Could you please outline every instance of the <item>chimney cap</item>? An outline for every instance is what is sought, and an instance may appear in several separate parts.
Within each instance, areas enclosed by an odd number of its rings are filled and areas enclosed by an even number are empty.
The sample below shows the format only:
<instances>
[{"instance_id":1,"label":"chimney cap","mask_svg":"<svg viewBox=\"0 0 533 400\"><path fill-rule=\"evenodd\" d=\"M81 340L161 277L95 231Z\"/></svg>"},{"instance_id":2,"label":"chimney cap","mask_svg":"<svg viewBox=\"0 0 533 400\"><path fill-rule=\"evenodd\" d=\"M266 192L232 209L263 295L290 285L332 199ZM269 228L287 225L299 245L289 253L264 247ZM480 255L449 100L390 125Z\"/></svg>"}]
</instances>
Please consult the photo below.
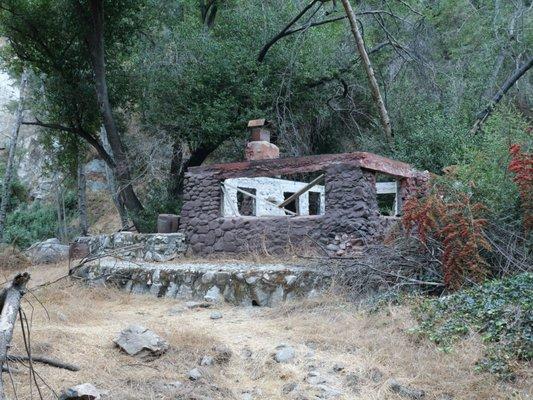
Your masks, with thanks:
<instances>
[{"instance_id":1,"label":"chimney cap","mask_svg":"<svg viewBox=\"0 0 533 400\"><path fill-rule=\"evenodd\" d=\"M265 126L269 125L270 122L263 118L262 119L258 119L252 120L249 121L247 127L250 128L256 128Z\"/></svg>"}]
</instances>

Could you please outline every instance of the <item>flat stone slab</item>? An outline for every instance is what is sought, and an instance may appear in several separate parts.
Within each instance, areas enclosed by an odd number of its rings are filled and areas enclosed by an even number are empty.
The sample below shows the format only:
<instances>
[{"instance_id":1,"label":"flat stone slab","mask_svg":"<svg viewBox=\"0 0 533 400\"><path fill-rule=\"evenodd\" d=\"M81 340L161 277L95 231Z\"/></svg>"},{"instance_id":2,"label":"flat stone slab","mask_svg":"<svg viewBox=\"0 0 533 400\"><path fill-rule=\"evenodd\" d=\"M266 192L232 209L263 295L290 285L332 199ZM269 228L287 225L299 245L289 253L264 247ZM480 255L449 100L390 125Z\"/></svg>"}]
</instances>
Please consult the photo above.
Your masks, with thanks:
<instances>
[{"instance_id":1,"label":"flat stone slab","mask_svg":"<svg viewBox=\"0 0 533 400\"><path fill-rule=\"evenodd\" d=\"M329 287L331 283L333 274L329 268L325 267L320 268L316 265L268 264L245 262L223 262L219 263L207 262L179 262L165 263L128 261L108 257L87 263L75 271L74 275L96 283L111 283L131 293L140 294L150 294L154 296L213 302L224 301L239 305L272 306L290 298L313 296Z\"/></svg>"}]
</instances>

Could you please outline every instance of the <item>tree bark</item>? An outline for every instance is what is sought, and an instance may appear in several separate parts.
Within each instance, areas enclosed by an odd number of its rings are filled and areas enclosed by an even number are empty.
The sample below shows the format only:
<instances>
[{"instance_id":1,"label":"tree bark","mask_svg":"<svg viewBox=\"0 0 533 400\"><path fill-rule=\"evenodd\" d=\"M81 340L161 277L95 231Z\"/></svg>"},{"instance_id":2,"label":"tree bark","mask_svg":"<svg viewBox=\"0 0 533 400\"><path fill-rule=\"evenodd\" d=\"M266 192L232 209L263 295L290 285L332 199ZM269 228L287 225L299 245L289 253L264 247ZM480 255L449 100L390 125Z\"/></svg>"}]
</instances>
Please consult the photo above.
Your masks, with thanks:
<instances>
[{"instance_id":1,"label":"tree bark","mask_svg":"<svg viewBox=\"0 0 533 400\"><path fill-rule=\"evenodd\" d=\"M78 205L79 220L81 235L86 237L88 233L88 219L87 212L86 189L86 179L84 161L80 151L78 154L77 167L77 183Z\"/></svg>"},{"instance_id":2,"label":"tree bark","mask_svg":"<svg viewBox=\"0 0 533 400\"><path fill-rule=\"evenodd\" d=\"M25 92L26 90L28 75L26 71L24 71L21 77L19 91L19 100L15 116L15 121L13 125L9 143L8 158L2 186L2 196L0 206L0 242L3 238L7 210L10 201L11 189L11 184L14 172L15 154L20 128L23 118Z\"/></svg>"},{"instance_id":3,"label":"tree bark","mask_svg":"<svg viewBox=\"0 0 533 400\"><path fill-rule=\"evenodd\" d=\"M106 76L104 45L104 4L103 0L88 0L89 10L88 18L83 16L87 15L86 11L81 3L77 3L78 9L80 14L87 24L88 32L86 36L86 42L90 55L94 78L98 104L103 123L105 127L108 140L113 153L116 166L114 172L119 186L118 191L124 205L131 213L132 219L137 229L141 230L140 224L136 223L136 216L143 211L143 207L134 190L131 183L131 174L124 147L117 128L109 98Z\"/></svg>"},{"instance_id":4,"label":"tree bark","mask_svg":"<svg viewBox=\"0 0 533 400\"><path fill-rule=\"evenodd\" d=\"M16 276L8 287L1 292L0 296L1 300L0 331L0 364L3 368L6 362L8 349L13 336L13 332L20 306L21 299L25 292L27 283L31 276L25 272ZM0 400L4 400L5 396L4 392L3 379L0 379Z\"/></svg>"},{"instance_id":5,"label":"tree bark","mask_svg":"<svg viewBox=\"0 0 533 400\"><path fill-rule=\"evenodd\" d=\"M122 229L126 229L129 227L129 223L126 210L118 193L114 172L114 171L107 163L105 168L107 185L114 204L119 214ZM102 145L105 150L113 157L104 127L102 127L100 131Z\"/></svg>"},{"instance_id":6,"label":"tree bark","mask_svg":"<svg viewBox=\"0 0 533 400\"><path fill-rule=\"evenodd\" d=\"M66 226L64 204L64 195L61 183L56 174L55 181L56 203L56 208L58 223L58 237L61 242L65 242L67 234L66 231Z\"/></svg>"},{"instance_id":7,"label":"tree bark","mask_svg":"<svg viewBox=\"0 0 533 400\"><path fill-rule=\"evenodd\" d=\"M349 0L342 0L343 5L348 18L353 36L354 36L357 48L368 79L372 95L376 106L379 112L382 127L386 136L387 140L391 145L393 134L388 113L383 100L381 94L371 63L366 50L363 38L360 32L356 17Z\"/></svg>"},{"instance_id":8,"label":"tree bark","mask_svg":"<svg viewBox=\"0 0 533 400\"><path fill-rule=\"evenodd\" d=\"M179 199L183 192L184 171L183 152L183 145L181 140L175 140L173 144L172 151L172 157L170 167L169 175L169 179L167 187L167 197L169 200L174 199Z\"/></svg>"},{"instance_id":9,"label":"tree bark","mask_svg":"<svg viewBox=\"0 0 533 400\"><path fill-rule=\"evenodd\" d=\"M173 158L171 162L171 168L170 181L168 187L169 196L180 200L183 195L185 176L187 169L194 166L200 166L207 158L211 153L219 147L220 143L216 144L203 144L192 151L190 157L183 163L183 156L181 148L181 142L179 142L174 144L173 151L174 151Z\"/></svg>"},{"instance_id":10,"label":"tree bark","mask_svg":"<svg viewBox=\"0 0 533 400\"><path fill-rule=\"evenodd\" d=\"M519 68L514 71L511 75L505 82L498 91L492 98L490 102L486 108L479 113L474 124L473 128L471 129L471 133L477 133L481 128L484 123L492 113L497 104L500 102L503 97L510 89L533 65L533 57L530 57L527 61L522 64Z\"/></svg>"}]
</instances>

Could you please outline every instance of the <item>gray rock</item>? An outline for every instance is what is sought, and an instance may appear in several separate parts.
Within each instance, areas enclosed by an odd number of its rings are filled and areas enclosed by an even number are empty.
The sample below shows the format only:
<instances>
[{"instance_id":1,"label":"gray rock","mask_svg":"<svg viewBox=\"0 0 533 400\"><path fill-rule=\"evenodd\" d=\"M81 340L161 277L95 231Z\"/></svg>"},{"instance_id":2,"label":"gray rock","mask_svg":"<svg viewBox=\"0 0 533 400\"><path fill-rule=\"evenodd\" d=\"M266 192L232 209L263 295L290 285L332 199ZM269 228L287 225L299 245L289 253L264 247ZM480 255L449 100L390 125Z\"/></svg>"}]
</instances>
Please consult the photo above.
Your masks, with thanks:
<instances>
[{"instance_id":1,"label":"gray rock","mask_svg":"<svg viewBox=\"0 0 533 400\"><path fill-rule=\"evenodd\" d=\"M345 366L341 364L337 363L333 365L333 368L332 368L334 372L340 372L344 370L345 368Z\"/></svg>"},{"instance_id":2,"label":"gray rock","mask_svg":"<svg viewBox=\"0 0 533 400\"><path fill-rule=\"evenodd\" d=\"M25 256L29 258L32 263L37 264L55 263L64 260L68 259L69 251L70 246L61 244L57 238L52 238L44 241L33 244L32 246L25 251Z\"/></svg>"},{"instance_id":3,"label":"gray rock","mask_svg":"<svg viewBox=\"0 0 533 400\"><path fill-rule=\"evenodd\" d=\"M185 303L185 306L190 309L203 308L208 308L212 306L212 303L204 302L203 302L190 301Z\"/></svg>"},{"instance_id":4,"label":"gray rock","mask_svg":"<svg viewBox=\"0 0 533 400\"><path fill-rule=\"evenodd\" d=\"M222 298L220 290L217 286L212 286L207 292L204 297L204 300L208 302L213 302L213 303L222 301Z\"/></svg>"},{"instance_id":5,"label":"gray rock","mask_svg":"<svg viewBox=\"0 0 533 400\"><path fill-rule=\"evenodd\" d=\"M215 358L216 363L223 364L229 362L232 356L232 351L228 346L224 345L218 345L213 348L213 350L215 353L214 360Z\"/></svg>"},{"instance_id":6,"label":"gray rock","mask_svg":"<svg viewBox=\"0 0 533 400\"><path fill-rule=\"evenodd\" d=\"M162 338L149 329L139 325L132 325L121 331L118 337L114 339L114 343L129 355L134 356L158 356L166 352L170 345Z\"/></svg>"},{"instance_id":7,"label":"gray rock","mask_svg":"<svg viewBox=\"0 0 533 400\"><path fill-rule=\"evenodd\" d=\"M153 387L156 392L167 392L171 393L181 388L183 384L179 381L159 381L153 383Z\"/></svg>"},{"instance_id":8,"label":"gray rock","mask_svg":"<svg viewBox=\"0 0 533 400\"><path fill-rule=\"evenodd\" d=\"M291 361L295 356L295 350L291 346L281 345L276 348L277 350L274 356L275 361L279 363L287 363Z\"/></svg>"},{"instance_id":9,"label":"gray rock","mask_svg":"<svg viewBox=\"0 0 533 400\"><path fill-rule=\"evenodd\" d=\"M324 399L328 399L335 398L339 397L343 395L343 391L337 388L327 385L322 384L317 386L320 391L319 398Z\"/></svg>"},{"instance_id":10,"label":"gray rock","mask_svg":"<svg viewBox=\"0 0 533 400\"><path fill-rule=\"evenodd\" d=\"M286 395L294 391L297 387L298 386L297 383L293 382L283 385L282 389L282 393Z\"/></svg>"},{"instance_id":11,"label":"gray rock","mask_svg":"<svg viewBox=\"0 0 533 400\"><path fill-rule=\"evenodd\" d=\"M202 371L200 369L196 368L190 370L188 376L190 380L194 381L198 380L203 377Z\"/></svg>"},{"instance_id":12,"label":"gray rock","mask_svg":"<svg viewBox=\"0 0 533 400\"><path fill-rule=\"evenodd\" d=\"M293 275L289 275L285 276L285 279L284 279L287 286L291 286L296 282L297 278L297 276Z\"/></svg>"},{"instance_id":13,"label":"gray rock","mask_svg":"<svg viewBox=\"0 0 533 400\"><path fill-rule=\"evenodd\" d=\"M215 311L210 314L210 319L217 320L217 319L221 319L223 316L221 312Z\"/></svg>"},{"instance_id":14,"label":"gray rock","mask_svg":"<svg viewBox=\"0 0 533 400\"><path fill-rule=\"evenodd\" d=\"M215 361L213 357L208 355L204 355L200 361L200 366L209 366L213 365Z\"/></svg>"},{"instance_id":15,"label":"gray rock","mask_svg":"<svg viewBox=\"0 0 533 400\"><path fill-rule=\"evenodd\" d=\"M327 383L327 380L317 372L315 371L310 371L305 379L309 384L315 386Z\"/></svg>"},{"instance_id":16,"label":"gray rock","mask_svg":"<svg viewBox=\"0 0 533 400\"><path fill-rule=\"evenodd\" d=\"M168 310L168 315L173 316L179 315L183 313L184 312L184 308L180 306L174 306Z\"/></svg>"},{"instance_id":17,"label":"gray rock","mask_svg":"<svg viewBox=\"0 0 533 400\"><path fill-rule=\"evenodd\" d=\"M351 373L346 376L346 385L355 393L359 393L360 391L359 385L361 381L361 380L358 375L354 374L355 373Z\"/></svg>"},{"instance_id":18,"label":"gray rock","mask_svg":"<svg viewBox=\"0 0 533 400\"><path fill-rule=\"evenodd\" d=\"M108 392L103 390L98 389L93 385L89 383L85 383L66 389L60 396L59 400L99 400L104 396L108 394Z\"/></svg>"},{"instance_id":19,"label":"gray rock","mask_svg":"<svg viewBox=\"0 0 533 400\"><path fill-rule=\"evenodd\" d=\"M371 368L368 372L367 374L370 379L375 383L378 383L382 381L383 379L383 374L379 369L375 368Z\"/></svg>"},{"instance_id":20,"label":"gray rock","mask_svg":"<svg viewBox=\"0 0 533 400\"><path fill-rule=\"evenodd\" d=\"M392 378L389 382L389 389L395 393L396 393L402 397L414 400L422 399L425 398L425 391L417 389L402 385Z\"/></svg>"}]
</instances>

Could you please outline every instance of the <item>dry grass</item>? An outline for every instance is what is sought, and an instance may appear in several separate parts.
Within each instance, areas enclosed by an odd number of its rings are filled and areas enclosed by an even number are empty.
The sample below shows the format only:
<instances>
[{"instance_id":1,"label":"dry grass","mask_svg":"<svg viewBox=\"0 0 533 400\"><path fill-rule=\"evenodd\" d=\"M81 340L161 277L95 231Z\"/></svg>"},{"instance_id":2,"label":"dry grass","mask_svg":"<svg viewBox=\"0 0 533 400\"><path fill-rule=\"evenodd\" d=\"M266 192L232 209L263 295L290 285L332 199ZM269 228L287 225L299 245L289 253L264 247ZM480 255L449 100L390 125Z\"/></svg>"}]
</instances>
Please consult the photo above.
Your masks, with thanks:
<instances>
[{"instance_id":1,"label":"dry grass","mask_svg":"<svg viewBox=\"0 0 533 400\"><path fill-rule=\"evenodd\" d=\"M37 364L36 369L49 385L57 391L73 385L89 382L109 391L114 399L241 399L243 392L254 392L253 399L296 399L296 393L304 394L309 399L316 398L317 388L306 382L305 378L313 367L333 386L341 388L344 394L338 399L397 399L387 388L387 379L394 378L401 382L426 391L428 399L437 399L446 392L456 399L531 399L531 371L524 367L520 378L512 385L498 382L492 375L474 373L474 364L484 349L475 335L461 342L451 354L440 353L431 343L406 333L412 323L409 311L404 307L391 307L376 315L364 314L348 303L331 295L319 299L289 303L279 308L217 306L225 317L216 321L209 319L210 309L188 310L181 301L129 295L110 288L90 288L75 282L65 280L53 286L33 291L49 311L50 320L31 294L25 297L33 304L32 343L35 352L41 352L81 366L81 372L71 372ZM119 331L130 323L141 323L166 338L171 345L171 350L152 363L127 356L114 347L112 340ZM206 368L207 377L197 382L189 382L187 374L203 354L213 354L213 347L222 343L232 349L233 355L228 363ZM32 285L48 281L66 272L66 265L31 267ZM295 362L288 364L277 364L272 359L272 352L282 343L293 345L296 350ZM24 373L13 375L19 399L30 399L28 375ZM22 353L22 341L19 328L14 339L12 353ZM290 394L282 394L283 384L297 382L298 388ZM348 386L349 374L357 376L356 391ZM333 372L332 367L336 363L346 366L343 372ZM378 370L384 375L381 380L372 380L372 372ZM175 381L184 383L178 390L164 384ZM47 399L54 398L49 390L44 389ZM25 301L24 308L29 315L31 306Z\"/></svg>"},{"instance_id":2,"label":"dry grass","mask_svg":"<svg viewBox=\"0 0 533 400\"><path fill-rule=\"evenodd\" d=\"M25 257L23 253L16 247L11 245L0 245L0 271L3 271L24 268L28 267L30 264L29 260Z\"/></svg>"}]
</instances>

